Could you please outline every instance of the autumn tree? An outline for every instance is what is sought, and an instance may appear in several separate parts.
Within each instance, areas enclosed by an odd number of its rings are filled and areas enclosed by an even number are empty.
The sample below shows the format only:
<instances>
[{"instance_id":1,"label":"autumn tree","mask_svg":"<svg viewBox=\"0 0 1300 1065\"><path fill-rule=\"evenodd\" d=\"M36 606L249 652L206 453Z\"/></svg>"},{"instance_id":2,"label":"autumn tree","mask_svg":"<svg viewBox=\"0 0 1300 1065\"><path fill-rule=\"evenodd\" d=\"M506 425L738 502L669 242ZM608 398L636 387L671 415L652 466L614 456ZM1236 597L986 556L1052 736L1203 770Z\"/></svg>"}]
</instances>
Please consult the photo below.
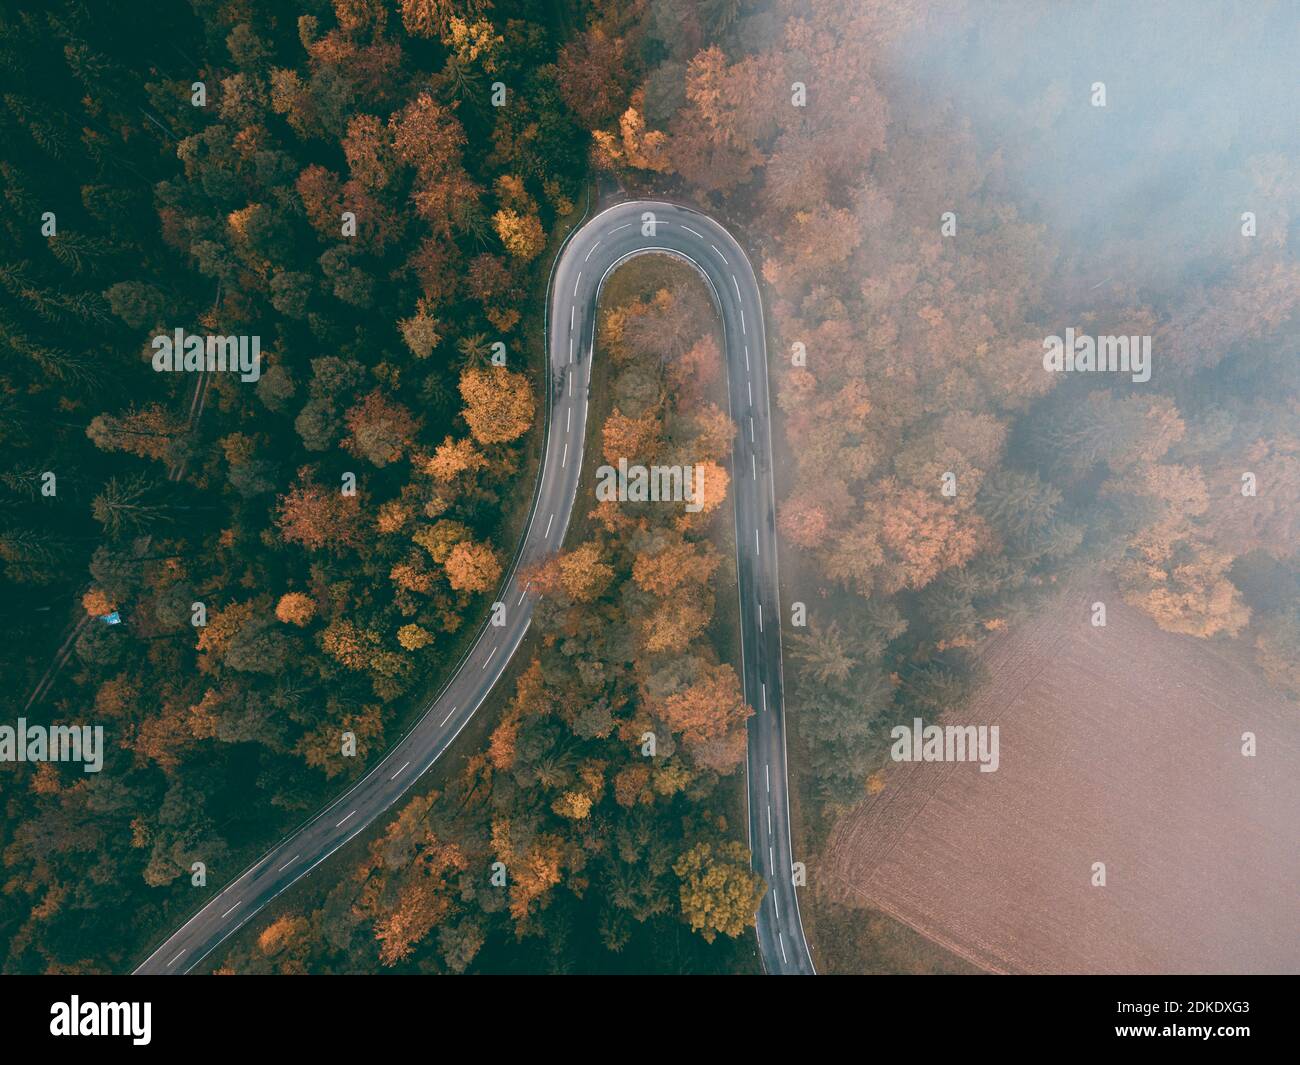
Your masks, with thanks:
<instances>
[{"instance_id":1,"label":"autumn tree","mask_svg":"<svg viewBox=\"0 0 1300 1065\"><path fill-rule=\"evenodd\" d=\"M468 368L461 374L459 388L466 405L463 415L475 439L482 444L502 443L516 439L531 427L534 410L534 397L527 377L502 367L495 366L484 369Z\"/></svg>"},{"instance_id":2,"label":"autumn tree","mask_svg":"<svg viewBox=\"0 0 1300 1065\"><path fill-rule=\"evenodd\" d=\"M476 593L492 590L500 579L502 568L495 551L487 544L470 541L462 541L453 547L444 565L448 580L454 590L465 592Z\"/></svg>"},{"instance_id":3,"label":"autumn tree","mask_svg":"<svg viewBox=\"0 0 1300 1065\"><path fill-rule=\"evenodd\" d=\"M542 563L520 574L521 583L530 584L544 595L562 594L574 602L589 603L601 597L614 580L615 570L604 560L601 546L593 541L588 541L570 550L553 556Z\"/></svg>"},{"instance_id":4,"label":"autumn tree","mask_svg":"<svg viewBox=\"0 0 1300 1065\"><path fill-rule=\"evenodd\" d=\"M432 456L423 463L423 471L436 480L442 482L450 482L464 474L474 472L487 466L489 461L474 445L473 441L467 437L456 441L449 435L435 450Z\"/></svg>"},{"instance_id":5,"label":"autumn tree","mask_svg":"<svg viewBox=\"0 0 1300 1065\"><path fill-rule=\"evenodd\" d=\"M450 237L454 223L464 205L478 201L479 190L463 168L462 151L466 138L463 127L453 114L427 93L422 93L388 121L394 153L400 161L414 168L417 179L410 195L418 213L430 226L435 235L445 239Z\"/></svg>"},{"instance_id":6,"label":"autumn tree","mask_svg":"<svg viewBox=\"0 0 1300 1065\"><path fill-rule=\"evenodd\" d=\"M347 411L344 419L350 433L343 441L343 447L381 468L401 458L409 447L419 430L420 423L405 406L384 395L381 390L375 389Z\"/></svg>"},{"instance_id":7,"label":"autumn tree","mask_svg":"<svg viewBox=\"0 0 1300 1065\"><path fill-rule=\"evenodd\" d=\"M496 232L507 252L514 257L524 262L530 261L538 256L545 246L545 234L539 219L535 214L525 214L511 208L502 208L493 214L493 224Z\"/></svg>"},{"instance_id":8,"label":"autumn tree","mask_svg":"<svg viewBox=\"0 0 1300 1065\"><path fill-rule=\"evenodd\" d=\"M713 942L719 933L736 938L753 925L756 913L767 889L766 883L750 868L748 851L739 842L729 841L720 844L698 843L680 856L672 867L680 882L681 913L693 930L698 931L707 942Z\"/></svg>"},{"instance_id":9,"label":"autumn tree","mask_svg":"<svg viewBox=\"0 0 1300 1065\"><path fill-rule=\"evenodd\" d=\"M648 464L655 458L659 450L662 424L654 411L648 411L636 418L627 417L616 406L601 427L603 456L607 462L616 463L621 458Z\"/></svg>"},{"instance_id":10,"label":"autumn tree","mask_svg":"<svg viewBox=\"0 0 1300 1065\"><path fill-rule=\"evenodd\" d=\"M665 722L672 731L681 733L686 747L701 764L720 772L730 771L743 760L746 740L744 722L754 712L745 702L736 673L728 664L704 667L697 681L663 701L660 711Z\"/></svg>"},{"instance_id":11,"label":"autumn tree","mask_svg":"<svg viewBox=\"0 0 1300 1065\"><path fill-rule=\"evenodd\" d=\"M354 495L344 495L341 491L328 489L316 482L310 467L300 469L296 483L277 503L275 522L285 543L298 543L311 552L328 547L333 550L355 547L360 542L361 532L359 499Z\"/></svg>"},{"instance_id":12,"label":"autumn tree","mask_svg":"<svg viewBox=\"0 0 1300 1065\"><path fill-rule=\"evenodd\" d=\"M1182 540L1158 555L1138 555L1127 560L1119 571L1125 599L1151 616L1162 629L1206 638L1221 633L1236 635L1249 622L1250 610L1242 601L1239 591L1227 577L1233 557L1195 539Z\"/></svg>"},{"instance_id":13,"label":"autumn tree","mask_svg":"<svg viewBox=\"0 0 1300 1065\"><path fill-rule=\"evenodd\" d=\"M559 82L564 99L588 128L598 128L618 115L627 101L629 79L626 67L626 40L611 36L596 26L561 48L558 60Z\"/></svg>"},{"instance_id":14,"label":"autumn tree","mask_svg":"<svg viewBox=\"0 0 1300 1065\"><path fill-rule=\"evenodd\" d=\"M282 622L300 627L304 627L310 623L314 617L317 610L317 604L310 596L299 592L290 592L285 594L278 600L275 610L276 617Z\"/></svg>"},{"instance_id":15,"label":"autumn tree","mask_svg":"<svg viewBox=\"0 0 1300 1065\"><path fill-rule=\"evenodd\" d=\"M432 302L422 296L417 302L414 313L408 318L399 320L398 327L403 339L411 353L418 359L427 359L442 341L442 323L435 314Z\"/></svg>"},{"instance_id":16,"label":"autumn tree","mask_svg":"<svg viewBox=\"0 0 1300 1065\"><path fill-rule=\"evenodd\" d=\"M633 564L632 575L638 586L662 598L667 598L684 586L705 586L719 566L720 559L709 545L688 542L677 533L664 532L656 535L638 554Z\"/></svg>"},{"instance_id":17,"label":"autumn tree","mask_svg":"<svg viewBox=\"0 0 1300 1065\"><path fill-rule=\"evenodd\" d=\"M100 448L106 451L122 451L170 464L185 458L185 426L182 420L158 404L150 404L140 408L132 408L120 416L104 414L94 416L87 428L86 435Z\"/></svg>"}]
</instances>

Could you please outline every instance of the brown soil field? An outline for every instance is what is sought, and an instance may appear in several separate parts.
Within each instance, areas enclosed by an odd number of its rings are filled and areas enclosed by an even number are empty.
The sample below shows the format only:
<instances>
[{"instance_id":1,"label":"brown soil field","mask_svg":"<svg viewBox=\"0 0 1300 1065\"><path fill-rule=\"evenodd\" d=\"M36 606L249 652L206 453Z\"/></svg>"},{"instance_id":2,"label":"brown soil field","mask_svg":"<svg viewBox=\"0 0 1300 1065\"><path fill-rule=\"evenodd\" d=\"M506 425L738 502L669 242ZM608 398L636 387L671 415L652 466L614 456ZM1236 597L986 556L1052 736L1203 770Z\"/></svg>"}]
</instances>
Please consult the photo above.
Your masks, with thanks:
<instances>
[{"instance_id":1,"label":"brown soil field","mask_svg":"<svg viewBox=\"0 0 1300 1065\"><path fill-rule=\"evenodd\" d=\"M1292 973L1300 971L1300 922L1297 917L1300 733L1295 705L1267 687L1231 647L1163 632L1114 593L1075 585L1038 619L992 639L981 652L992 678L953 723L1000 726L1000 769L983 774L976 763L889 763L885 789L843 817L830 834L820 867L840 903L882 910L986 971L1018 973ZM1108 626L1092 628L1089 605L1097 598L1106 601ZM1107 886L1091 886L1093 862L1105 862ZM1257 736L1257 756L1242 755L1242 733Z\"/></svg>"}]
</instances>

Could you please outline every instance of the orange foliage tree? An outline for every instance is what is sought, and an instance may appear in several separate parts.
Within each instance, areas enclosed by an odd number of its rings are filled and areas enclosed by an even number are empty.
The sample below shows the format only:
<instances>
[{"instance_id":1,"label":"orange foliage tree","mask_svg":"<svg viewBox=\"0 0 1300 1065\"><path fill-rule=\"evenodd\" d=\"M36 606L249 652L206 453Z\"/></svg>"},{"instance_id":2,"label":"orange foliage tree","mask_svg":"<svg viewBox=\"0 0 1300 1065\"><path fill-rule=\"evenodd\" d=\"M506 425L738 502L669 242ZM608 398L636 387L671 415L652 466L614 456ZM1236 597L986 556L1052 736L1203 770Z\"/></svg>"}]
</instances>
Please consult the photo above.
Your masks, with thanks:
<instances>
[{"instance_id":1,"label":"orange foliage tree","mask_svg":"<svg viewBox=\"0 0 1300 1065\"><path fill-rule=\"evenodd\" d=\"M459 390L466 404L463 415L475 439L482 444L509 442L524 434L531 427L534 411L534 398L529 381L525 376L498 366L485 368L469 367L460 376Z\"/></svg>"},{"instance_id":2,"label":"orange foliage tree","mask_svg":"<svg viewBox=\"0 0 1300 1065\"><path fill-rule=\"evenodd\" d=\"M454 590L473 593L488 591L494 588L501 576L502 567L496 553L489 544L470 541L462 541L453 547L444 565L448 580Z\"/></svg>"}]
</instances>

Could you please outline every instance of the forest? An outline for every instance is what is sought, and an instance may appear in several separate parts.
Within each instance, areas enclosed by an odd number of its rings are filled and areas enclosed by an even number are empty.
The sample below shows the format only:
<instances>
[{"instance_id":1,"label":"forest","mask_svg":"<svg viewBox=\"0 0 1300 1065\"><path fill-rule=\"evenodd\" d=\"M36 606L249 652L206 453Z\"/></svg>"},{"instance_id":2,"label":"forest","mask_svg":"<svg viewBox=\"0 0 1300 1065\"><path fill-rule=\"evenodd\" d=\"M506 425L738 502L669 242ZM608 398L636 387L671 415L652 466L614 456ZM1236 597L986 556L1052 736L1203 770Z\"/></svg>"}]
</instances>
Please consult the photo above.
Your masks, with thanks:
<instances>
[{"instance_id":1,"label":"forest","mask_svg":"<svg viewBox=\"0 0 1300 1065\"><path fill-rule=\"evenodd\" d=\"M545 272L597 179L701 205L738 234L762 274L778 427L778 512L785 591L810 604L808 628L787 631L791 757L805 799L796 810L812 837L873 788L891 723L959 707L978 680L980 639L1025 618L1069 574L1100 569L1165 630L1236 644L1278 688L1300 697L1300 420L1297 133L1280 118L1229 137L1216 173L1241 205L1209 224L1101 226L1024 194L1023 181L1086 102L1087 63L1068 84L976 62L977 4L936 6L879 0L323 0L166 3L142 21L124 3L66 0L0 17L0 187L7 247L0 255L0 544L7 718L106 725L105 769L2 763L0 939L4 972L121 972L241 867L363 773L446 678L487 612L521 531L540 451ZM609 286L596 339L603 396L587 454L710 464L701 513L628 503L579 506L563 552L530 575L544 598L481 749L408 799L374 837L333 859L330 881L263 914L226 951L222 971L736 971L753 967L752 912L762 892L743 838L744 701L734 667L728 422L717 326L705 289L662 262ZM1152 379L1044 373L1043 338L1066 329L1152 337ZM173 330L261 337L261 376L152 372L150 339ZM964 38L987 98L977 115L936 75L941 107L916 86ZM521 871L503 893L486 876L497 859ZM194 861L210 870L206 893L192 886ZM1101 52L1081 20L1081 56Z\"/></svg>"}]
</instances>

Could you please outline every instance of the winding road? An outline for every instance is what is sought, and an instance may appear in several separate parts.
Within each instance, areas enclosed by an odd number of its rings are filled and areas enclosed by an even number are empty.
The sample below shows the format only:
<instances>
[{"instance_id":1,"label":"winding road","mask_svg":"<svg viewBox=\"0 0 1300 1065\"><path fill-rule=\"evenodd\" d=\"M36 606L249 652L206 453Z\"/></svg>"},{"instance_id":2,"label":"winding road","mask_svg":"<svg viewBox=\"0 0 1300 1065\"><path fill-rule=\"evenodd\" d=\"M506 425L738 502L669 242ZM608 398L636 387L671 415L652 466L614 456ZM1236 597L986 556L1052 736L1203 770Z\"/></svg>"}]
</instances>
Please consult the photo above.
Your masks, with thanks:
<instances>
[{"instance_id":1,"label":"winding road","mask_svg":"<svg viewBox=\"0 0 1300 1065\"><path fill-rule=\"evenodd\" d=\"M186 973L269 902L381 817L449 747L502 675L530 626L534 594L517 584L516 572L560 549L573 511L583 461L597 302L603 283L616 266L638 254L668 253L694 265L711 288L723 322L731 418L737 429L731 461L745 698L755 711L748 723L747 775L749 836L753 867L770 885L755 920L762 963L769 973L811 974L814 970L802 929L793 878L783 705L781 626L764 319L757 280L747 257L727 231L707 216L684 206L657 201L630 201L605 208L568 236L553 267L547 310L547 415L542 464L522 545L504 582L504 625L486 625L449 682L406 735L356 785L252 865L198 911L135 970L139 974Z\"/></svg>"}]
</instances>

